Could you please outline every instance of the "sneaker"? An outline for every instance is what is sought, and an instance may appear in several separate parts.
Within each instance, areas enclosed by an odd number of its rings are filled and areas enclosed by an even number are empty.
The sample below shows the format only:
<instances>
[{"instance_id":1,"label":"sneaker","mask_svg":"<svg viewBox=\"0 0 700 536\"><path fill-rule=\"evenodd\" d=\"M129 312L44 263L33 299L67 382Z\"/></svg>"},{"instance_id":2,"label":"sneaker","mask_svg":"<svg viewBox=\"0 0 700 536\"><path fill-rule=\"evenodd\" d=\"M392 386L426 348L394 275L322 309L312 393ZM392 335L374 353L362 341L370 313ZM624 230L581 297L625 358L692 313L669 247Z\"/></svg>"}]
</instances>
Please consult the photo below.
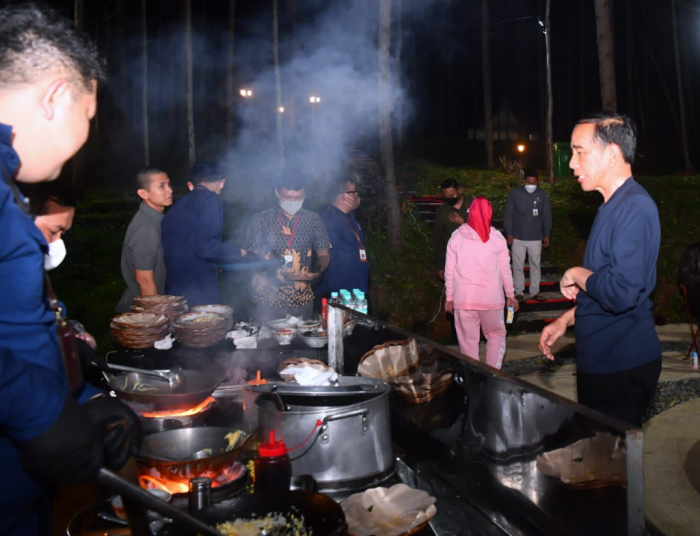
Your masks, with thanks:
<instances>
[{"instance_id":1,"label":"sneaker","mask_svg":"<svg viewBox=\"0 0 700 536\"><path fill-rule=\"evenodd\" d=\"M518 302L522 302L524 298L522 294L519 294L515 296L515 298Z\"/></svg>"},{"instance_id":2,"label":"sneaker","mask_svg":"<svg viewBox=\"0 0 700 536\"><path fill-rule=\"evenodd\" d=\"M546 297L539 293L535 295L531 298L539 302L544 302L548 299Z\"/></svg>"}]
</instances>

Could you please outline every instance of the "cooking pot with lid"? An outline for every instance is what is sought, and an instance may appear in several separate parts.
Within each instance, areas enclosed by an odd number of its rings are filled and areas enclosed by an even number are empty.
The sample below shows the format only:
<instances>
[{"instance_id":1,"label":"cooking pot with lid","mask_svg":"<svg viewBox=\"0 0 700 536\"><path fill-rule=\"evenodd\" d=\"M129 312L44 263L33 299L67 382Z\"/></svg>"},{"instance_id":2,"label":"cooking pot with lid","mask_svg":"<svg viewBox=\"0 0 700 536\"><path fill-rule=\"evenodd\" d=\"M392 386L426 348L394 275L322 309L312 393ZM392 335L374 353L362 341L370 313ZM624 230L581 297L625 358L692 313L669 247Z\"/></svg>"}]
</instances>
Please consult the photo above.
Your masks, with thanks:
<instances>
[{"instance_id":1,"label":"cooking pot with lid","mask_svg":"<svg viewBox=\"0 0 700 536\"><path fill-rule=\"evenodd\" d=\"M338 386L320 387L304 387L287 384L278 386L278 391L286 410L280 410L269 390L260 388L262 392L255 402L260 426L265 437L271 431L289 447L293 475L311 475L317 482L320 490L352 489L387 478L393 470L393 451L391 437L389 402L390 387L386 382L368 378L340 377Z\"/></svg>"}]
</instances>

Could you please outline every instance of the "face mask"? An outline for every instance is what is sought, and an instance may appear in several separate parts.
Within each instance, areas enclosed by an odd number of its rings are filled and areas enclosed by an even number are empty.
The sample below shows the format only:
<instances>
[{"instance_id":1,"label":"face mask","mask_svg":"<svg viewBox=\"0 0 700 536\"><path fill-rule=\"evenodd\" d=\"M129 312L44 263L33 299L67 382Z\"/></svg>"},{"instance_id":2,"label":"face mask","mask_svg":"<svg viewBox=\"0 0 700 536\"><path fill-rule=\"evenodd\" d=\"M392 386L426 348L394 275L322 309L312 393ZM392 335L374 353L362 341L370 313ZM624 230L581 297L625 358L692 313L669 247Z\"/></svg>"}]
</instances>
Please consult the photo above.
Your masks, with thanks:
<instances>
[{"instance_id":1,"label":"face mask","mask_svg":"<svg viewBox=\"0 0 700 536\"><path fill-rule=\"evenodd\" d=\"M528 193L532 194L537 189L537 185L533 185L527 184L529 185L525 185L525 188Z\"/></svg>"},{"instance_id":2,"label":"face mask","mask_svg":"<svg viewBox=\"0 0 700 536\"><path fill-rule=\"evenodd\" d=\"M450 206L454 206L459 200L458 196L457 198L444 198L444 201L450 205Z\"/></svg>"},{"instance_id":3,"label":"face mask","mask_svg":"<svg viewBox=\"0 0 700 536\"><path fill-rule=\"evenodd\" d=\"M61 238L48 244L49 252L46 256L45 254L44 265L45 270L49 271L59 266L65 258L67 253L64 241Z\"/></svg>"},{"instance_id":4,"label":"face mask","mask_svg":"<svg viewBox=\"0 0 700 536\"><path fill-rule=\"evenodd\" d=\"M343 194L343 201L351 210L355 210L359 207L360 203L360 198L358 197L354 198L350 196L347 194ZM350 202L347 201L349 200Z\"/></svg>"},{"instance_id":5,"label":"face mask","mask_svg":"<svg viewBox=\"0 0 700 536\"><path fill-rule=\"evenodd\" d=\"M281 200L278 195L278 201L280 206L282 210L291 215L295 215L303 206L304 199L297 201L285 201Z\"/></svg>"}]
</instances>

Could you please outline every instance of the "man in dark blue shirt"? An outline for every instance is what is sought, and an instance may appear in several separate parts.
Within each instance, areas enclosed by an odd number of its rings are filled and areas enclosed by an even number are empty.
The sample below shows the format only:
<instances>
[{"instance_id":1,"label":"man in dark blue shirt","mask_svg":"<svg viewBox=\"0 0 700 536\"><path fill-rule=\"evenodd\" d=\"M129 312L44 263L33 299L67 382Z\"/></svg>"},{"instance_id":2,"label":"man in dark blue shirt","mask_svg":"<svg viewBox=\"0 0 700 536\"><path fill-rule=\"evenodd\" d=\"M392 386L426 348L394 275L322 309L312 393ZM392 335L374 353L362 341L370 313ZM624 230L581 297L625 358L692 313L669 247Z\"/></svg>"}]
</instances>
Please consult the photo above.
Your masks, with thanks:
<instances>
[{"instance_id":1,"label":"man in dark blue shirt","mask_svg":"<svg viewBox=\"0 0 700 536\"><path fill-rule=\"evenodd\" d=\"M54 484L84 482L95 477L100 467L105 466L118 470L126 459L117 460L115 453L125 449L130 434L119 425L105 434L101 425L116 399L101 398L90 400L98 391L80 383L79 373L68 376L57 337L56 317L50 306L44 279L44 260L49 251L45 238L27 214L26 206L14 182L37 183L56 179L66 161L74 155L86 141L91 118L95 115L97 81L103 77L103 67L95 47L77 31L73 22L44 7L25 4L0 9L0 449L0 472L5 484L0 489L0 535L40 536L51 533L50 490Z\"/></svg>"},{"instance_id":2,"label":"man in dark blue shirt","mask_svg":"<svg viewBox=\"0 0 700 536\"><path fill-rule=\"evenodd\" d=\"M332 247L330 251L330 265L324 273L322 281L316 291L316 299L319 304L322 297L329 297L331 292L336 292L342 289L368 291L369 264L362 230L353 213L360 206L360 195L355 181L343 177L333 182L331 189L331 205L323 212L322 217Z\"/></svg>"},{"instance_id":3,"label":"man in dark blue shirt","mask_svg":"<svg viewBox=\"0 0 700 536\"><path fill-rule=\"evenodd\" d=\"M225 178L215 164L202 162L194 165L191 171L192 190L182 199L175 203L163 219L161 226L164 257L167 274L165 288L166 294L186 296L189 306L196 305L218 304L220 302L217 276L217 264L222 264L240 261L247 251L222 243L223 225L223 204L220 194L225 184Z\"/></svg>"},{"instance_id":4,"label":"man in dark blue shirt","mask_svg":"<svg viewBox=\"0 0 700 536\"><path fill-rule=\"evenodd\" d=\"M553 359L551 347L570 325L576 326L578 402L640 427L647 407L654 394L660 373L662 348L655 330L650 297L656 283L656 265L660 242L660 223L655 203L643 188L633 179L631 170L636 146L636 130L630 117L604 112L580 121L573 131L571 144L573 152L570 164L583 190L601 192L604 200L593 225L586 249L583 266L568 269L561 281L562 293L568 298L577 300L577 306L544 329L540 341L540 348L548 358Z\"/></svg>"}]
</instances>

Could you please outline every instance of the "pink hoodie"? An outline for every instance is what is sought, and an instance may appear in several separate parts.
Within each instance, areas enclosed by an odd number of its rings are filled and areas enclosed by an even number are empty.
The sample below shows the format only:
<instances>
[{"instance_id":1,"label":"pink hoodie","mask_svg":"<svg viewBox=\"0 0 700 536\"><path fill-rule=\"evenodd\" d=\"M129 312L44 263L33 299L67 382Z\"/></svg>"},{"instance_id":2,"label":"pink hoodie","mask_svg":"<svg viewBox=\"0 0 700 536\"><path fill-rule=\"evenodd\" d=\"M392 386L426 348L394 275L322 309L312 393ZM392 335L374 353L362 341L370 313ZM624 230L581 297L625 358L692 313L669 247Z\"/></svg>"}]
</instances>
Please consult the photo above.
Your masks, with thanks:
<instances>
[{"instance_id":1,"label":"pink hoodie","mask_svg":"<svg viewBox=\"0 0 700 536\"><path fill-rule=\"evenodd\" d=\"M514 297L514 289L510 263L510 257L505 238L492 226L488 241L484 243L474 229L464 223L451 236L447 248L445 271L445 281L447 301L454 301L454 309L469 310L492 310L505 308L504 290L507 297Z\"/></svg>"}]
</instances>

